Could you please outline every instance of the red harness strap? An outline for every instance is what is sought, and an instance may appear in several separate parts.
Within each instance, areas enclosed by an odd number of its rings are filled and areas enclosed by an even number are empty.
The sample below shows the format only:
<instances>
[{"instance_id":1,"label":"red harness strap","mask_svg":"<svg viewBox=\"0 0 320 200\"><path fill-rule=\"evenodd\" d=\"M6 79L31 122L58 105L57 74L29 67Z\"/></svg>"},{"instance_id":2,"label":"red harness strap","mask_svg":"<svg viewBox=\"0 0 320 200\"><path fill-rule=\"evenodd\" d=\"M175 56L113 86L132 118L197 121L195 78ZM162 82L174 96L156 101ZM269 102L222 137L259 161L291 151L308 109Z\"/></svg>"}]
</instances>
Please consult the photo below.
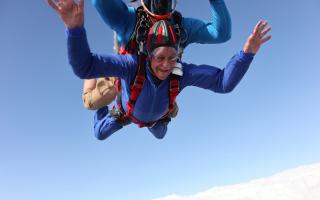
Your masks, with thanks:
<instances>
[{"instance_id":1,"label":"red harness strap","mask_svg":"<svg viewBox=\"0 0 320 200\"><path fill-rule=\"evenodd\" d=\"M117 99L118 108L121 113L121 118L124 119L130 118L133 122L138 124L140 128L142 127L155 125L153 124L155 123L144 123L139 120L132 115L133 113L136 101L140 94L144 85L146 75L145 64L146 60L146 56L144 54L140 54L138 57L138 70L135 78L133 83L130 87L131 94L130 95L128 102L126 103L127 107L127 112L125 112L122 105L121 94L121 83L119 79L116 83L117 87L118 96Z\"/></svg>"},{"instance_id":2,"label":"red harness strap","mask_svg":"<svg viewBox=\"0 0 320 200\"><path fill-rule=\"evenodd\" d=\"M121 120L125 121L129 118L141 128L144 127L152 127L157 121L154 122L144 123L135 117L134 118L133 113L136 101L140 94L144 85L144 84L146 77L146 72L145 65L146 57L143 55L138 55L139 59L138 70L137 74L133 83L130 87L131 94L130 95L129 100L126 104L128 109L127 112L125 112L122 105L121 92L121 83L118 79L116 83L118 95L117 99L118 109L121 113ZM169 107L168 111L160 120L167 118L168 118L170 113L173 109L173 107L176 97L179 93L179 76L171 74L169 78L170 78L169 97Z\"/></svg>"},{"instance_id":3,"label":"red harness strap","mask_svg":"<svg viewBox=\"0 0 320 200\"><path fill-rule=\"evenodd\" d=\"M179 76L174 74L171 74L170 76L170 80L169 97L169 113L173 111L174 105L176 98L179 93L180 90L179 85Z\"/></svg>"},{"instance_id":4,"label":"red harness strap","mask_svg":"<svg viewBox=\"0 0 320 200\"><path fill-rule=\"evenodd\" d=\"M130 95L129 100L126 105L128 110L126 114L126 115L130 117L132 115L136 101L141 92L144 85L146 74L145 65L146 57L144 54L140 54L138 57L138 71L133 84L130 87L131 94Z\"/></svg>"}]
</instances>

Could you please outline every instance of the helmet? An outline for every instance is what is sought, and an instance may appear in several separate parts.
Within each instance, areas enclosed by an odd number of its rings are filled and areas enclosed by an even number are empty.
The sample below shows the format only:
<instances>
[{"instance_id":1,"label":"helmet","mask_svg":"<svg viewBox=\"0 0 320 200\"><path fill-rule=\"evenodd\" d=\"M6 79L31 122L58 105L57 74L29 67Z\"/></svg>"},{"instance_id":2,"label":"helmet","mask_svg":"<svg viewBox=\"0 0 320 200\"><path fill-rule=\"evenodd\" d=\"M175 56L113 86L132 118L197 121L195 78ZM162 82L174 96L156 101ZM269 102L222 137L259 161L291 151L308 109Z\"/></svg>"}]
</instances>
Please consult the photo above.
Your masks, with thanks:
<instances>
[{"instance_id":1,"label":"helmet","mask_svg":"<svg viewBox=\"0 0 320 200\"><path fill-rule=\"evenodd\" d=\"M155 22L151 28L150 29L148 35L146 48L147 48L148 53L150 53L155 49L158 47L163 46L172 47L176 49L178 52L178 48L180 43L180 36L179 29L175 27L172 23L166 20L160 20L156 22Z\"/></svg>"},{"instance_id":2,"label":"helmet","mask_svg":"<svg viewBox=\"0 0 320 200\"><path fill-rule=\"evenodd\" d=\"M152 16L160 19L164 19L167 18L175 11L177 3L177 0L141 0L141 4L146 11Z\"/></svg>"}]
</instances>

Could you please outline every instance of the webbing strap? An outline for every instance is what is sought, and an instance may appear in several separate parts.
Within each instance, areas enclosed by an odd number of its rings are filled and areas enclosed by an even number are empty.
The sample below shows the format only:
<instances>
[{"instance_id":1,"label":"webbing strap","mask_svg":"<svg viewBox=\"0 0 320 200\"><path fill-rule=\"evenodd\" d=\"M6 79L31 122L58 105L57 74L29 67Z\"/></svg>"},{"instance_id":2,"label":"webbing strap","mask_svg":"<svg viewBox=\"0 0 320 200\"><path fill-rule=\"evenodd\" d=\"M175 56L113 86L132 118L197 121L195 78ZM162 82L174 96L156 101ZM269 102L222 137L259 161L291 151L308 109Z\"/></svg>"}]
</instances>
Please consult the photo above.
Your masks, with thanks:
<instances>
[{"instance_id":1,"label":"webbing strap","mask_svg":"<svg viewBox=\"0 0 320 200\"><path fill-rule=\"evenodd\" d=\"M170 80L169 97L169 112L171 112L173 110L175 101L177 96L178 95L180 91L179 84L179 76L172 74L170 76Z\"/></svg>"}]
</instances>

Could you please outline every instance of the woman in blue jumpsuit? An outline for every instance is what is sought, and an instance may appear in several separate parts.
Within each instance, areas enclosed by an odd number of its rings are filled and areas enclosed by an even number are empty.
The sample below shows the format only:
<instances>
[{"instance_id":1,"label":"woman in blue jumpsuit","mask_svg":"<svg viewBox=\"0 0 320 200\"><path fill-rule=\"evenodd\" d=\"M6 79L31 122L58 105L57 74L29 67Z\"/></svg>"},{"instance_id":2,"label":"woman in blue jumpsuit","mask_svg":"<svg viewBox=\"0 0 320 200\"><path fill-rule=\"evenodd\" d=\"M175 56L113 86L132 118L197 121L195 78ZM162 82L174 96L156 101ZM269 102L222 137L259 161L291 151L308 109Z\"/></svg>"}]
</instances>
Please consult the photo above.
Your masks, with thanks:
<instances>
[{"instance_id":1,"label":"woman in blue jumpsuit","mask_svg":"<svg viewBox=\"0 0 320 200\"><path fill-rule=\"evenodd\" d=\"M130 94L130 85L136 74L138 61L136 55L126 54L128 55L99 55L91 53L87 40L85 30L83 26L83 0L80 0L80 5L75 9L71 9L67 5L61 4L57 6L49 1L50 5L55 9L63 21L67 28L68 55L70 63L75 73L80 79L113 76L121 78L122 86L122 105L125 111L127 110L126 103ZM157 27L162 26L162 30L169 30L170 22L160 21L153 25L149 33L148 38L150 37L150 46L148 47L149 57L149 62L146 63L146 79L139 97L136 102L133 114L134 117L145 123L157 121L167 112L169 101L168 91L169 87L169 77L177 61L178 53L179 41L174 39L176 35L171 32L159 32ZM224 93L231 92L240 81L246 72L254 56L257 52L262 44L269 40L272 36L265 36L272 29L267 26L267 22L259 21L240 52L233 56L224 69L220 69L216 67L207 65L200 65L181 63L183 74L180 79L179 86L181 91L188 86L194 86L220 93ZM123 127L106 109L99 109L95 117L95 133L97 138L101 140L105 139ZM167 131L167 124L158 121L155 125L148 128L155 137L160 139L164 137Z\"/></svg>"},{"instance_id":2,"label":"woman in blue jumpsuit","mask_svg":"<svg viewBox=\"0 0 320 200\"><path fill-rule=\"evenodd\" d=\"M182 54L184 48L191 43L200 43L204 44L221 43L230 39L231 35L231 20L226 6L223 0L209 0L211 11L211 21L207 21L190 18L181 17L181 29L184 41L180 43L181 48L180 49ZM129 7L121 0L92 0L94 5L107 25L109 25L117 34L117 42L120 48L119 53L125 53L127 49L131 52L137 52L137 47L126 49L129 45L129 41L134 35L133 33L137 25L137 12L135 8ZM165 17L169 18L176 23L177 19L173 13L176 0L135 0L137 1L141 1L144 11L148 13L149 19L153 22ZM85 93L86 98L83 98L84 102L91 103L96 105L100 102L106 105L111 102L105 100L112 100L116 94L111 92L116 90L111 78L109 81L103 80L106 85L114 86L103 95L97 89L98 87L96 79L84 80L84 87L83 91L97 91ZM171 113L171 117L175 117L178 111L178 107L175 103L175 109ZM178 64L175 68L177 74L182 72Z\"/></svg>"}]
</instances>

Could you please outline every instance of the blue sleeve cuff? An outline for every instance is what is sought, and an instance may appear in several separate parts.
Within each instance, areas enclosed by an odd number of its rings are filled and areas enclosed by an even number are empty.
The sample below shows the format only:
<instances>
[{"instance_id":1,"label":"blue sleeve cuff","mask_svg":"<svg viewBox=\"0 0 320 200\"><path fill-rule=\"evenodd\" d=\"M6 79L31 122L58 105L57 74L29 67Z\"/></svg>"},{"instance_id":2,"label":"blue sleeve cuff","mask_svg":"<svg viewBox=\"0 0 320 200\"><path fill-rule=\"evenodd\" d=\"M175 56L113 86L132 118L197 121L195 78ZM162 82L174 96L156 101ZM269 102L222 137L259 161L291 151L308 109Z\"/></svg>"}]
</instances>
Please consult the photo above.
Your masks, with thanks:
<instances>
[{"instance_id":1,"label":"blue sleeve cuff","mask_svg":"<svg viewBox=\"0 0 320 200\"><path fill-rule=\"evenodd\" d=\"M239 58L244 61L252 61L255 55L254 53L245 53L242 49L239 54Z\"/></svg>"},{"instance_id":2,"label":"blue sleeve cuff","mask_svg":"<svg viewBox=\"0 0 320 200\"><path fill-rule=\"evenodd\" d=\"M72 28L71 29L67 28L66 30L66 34L69 36L73 36L75 37L83 35L85 32L85 30L83 26L80 27Z\"/></svg>"}]
</instances>

